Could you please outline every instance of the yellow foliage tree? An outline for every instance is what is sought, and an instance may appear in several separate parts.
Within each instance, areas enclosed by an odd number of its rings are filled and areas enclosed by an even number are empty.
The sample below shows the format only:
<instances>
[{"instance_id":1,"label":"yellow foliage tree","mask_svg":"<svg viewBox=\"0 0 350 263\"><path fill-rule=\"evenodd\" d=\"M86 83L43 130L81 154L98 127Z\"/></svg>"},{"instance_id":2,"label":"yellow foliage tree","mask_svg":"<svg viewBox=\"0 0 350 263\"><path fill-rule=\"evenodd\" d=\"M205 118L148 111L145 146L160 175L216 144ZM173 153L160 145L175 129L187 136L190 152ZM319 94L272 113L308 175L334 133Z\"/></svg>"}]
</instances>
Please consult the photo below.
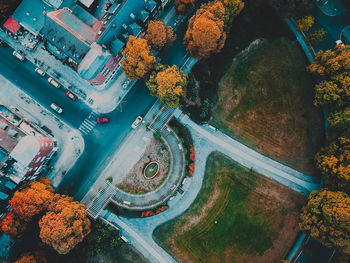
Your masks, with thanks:
<instances>
[{"instance_id":1,"label":"yellow foliage tree","mask_svg":"<svg viewBox=\"0 0 350 263\"><path fill-rule=\"evenodd\" d=\"M155 56L152 55L151 51L151 47L147 44L147 40L142 38L138 39L131 35L130 34L129 40L123 52L124 58L121 63L123 72L127 75L129 79L141 79L145 77L152 69L156 60Z\"/></svg>"}]
</instances>

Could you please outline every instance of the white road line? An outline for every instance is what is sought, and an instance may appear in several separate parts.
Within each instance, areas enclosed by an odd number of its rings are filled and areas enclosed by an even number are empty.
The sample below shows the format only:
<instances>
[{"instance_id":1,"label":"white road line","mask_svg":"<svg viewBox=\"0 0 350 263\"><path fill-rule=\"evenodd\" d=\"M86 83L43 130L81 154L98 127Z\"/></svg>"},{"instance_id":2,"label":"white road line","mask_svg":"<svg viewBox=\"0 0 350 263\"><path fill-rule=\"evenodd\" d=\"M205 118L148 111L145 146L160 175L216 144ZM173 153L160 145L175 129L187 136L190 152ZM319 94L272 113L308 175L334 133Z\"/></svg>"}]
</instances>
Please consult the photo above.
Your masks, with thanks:
<instances>
[{"instance_id":1,"label":"white road line","mask_svg":"<svg viewBox=\"0 0 350 263\"><path fill-rule=\"evenodd\" d=\"M89 124L91 123L83 122L82 126L89 127L91 129L93 129L95 125Z\"/></svg>"},{"instance_id":2,"label":"white road line","mask_svg":"<svg viewBox=\"0 0 350 263\"><path fill-rule=\"evenodd\" d=\"M88 123L94 126L96 125L96 122L86 119L84 122Z\"/></svg>"}]
</instances>

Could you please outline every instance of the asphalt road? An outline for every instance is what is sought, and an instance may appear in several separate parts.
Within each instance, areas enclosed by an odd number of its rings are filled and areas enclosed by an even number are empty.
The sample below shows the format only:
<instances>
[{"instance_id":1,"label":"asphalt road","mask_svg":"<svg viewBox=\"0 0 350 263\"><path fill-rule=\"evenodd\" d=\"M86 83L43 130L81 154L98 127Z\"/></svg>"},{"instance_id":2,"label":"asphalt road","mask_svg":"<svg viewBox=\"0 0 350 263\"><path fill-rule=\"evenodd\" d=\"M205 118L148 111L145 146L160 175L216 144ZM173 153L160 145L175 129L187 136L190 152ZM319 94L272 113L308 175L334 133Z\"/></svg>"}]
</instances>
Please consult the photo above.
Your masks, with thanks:
<instances>
[{"instance_id":1,"label":"asphalt road","mask_svg":"<svg viewBox=\"0 0 350 263\"><path fill-rule=\"evenodd\" d=\"M131 124L138 115L144 116L154 103L156 99L150 95L148 89L144 87L144 83L139 81L130 91L116 110L108 114L110 123L97 125L87 135L83 134L85 141L85 148L84 152L77 162L73 169L66 174L58 189L60 192L74 196L77 200L81 199L89 189L97 178L100 172L108 162L113 155L114 151L118 148L131 130ZM82 122L88 117L92 110L86 104L79 100L73 101L64 96L65 92L63 89L57 89L50 85L47 80L47 76L43 77L34 72L35 66L28 61L21 62L11 54L14 49L8 48L0 48L1 63L0 64L0 74L12 82L17 83L19 87L45 107L51 111L50 104L54 102L65 110L62 114L55 114L61 119L65 121L75 128L78 129Z\"/></svg>"}]
</instances>

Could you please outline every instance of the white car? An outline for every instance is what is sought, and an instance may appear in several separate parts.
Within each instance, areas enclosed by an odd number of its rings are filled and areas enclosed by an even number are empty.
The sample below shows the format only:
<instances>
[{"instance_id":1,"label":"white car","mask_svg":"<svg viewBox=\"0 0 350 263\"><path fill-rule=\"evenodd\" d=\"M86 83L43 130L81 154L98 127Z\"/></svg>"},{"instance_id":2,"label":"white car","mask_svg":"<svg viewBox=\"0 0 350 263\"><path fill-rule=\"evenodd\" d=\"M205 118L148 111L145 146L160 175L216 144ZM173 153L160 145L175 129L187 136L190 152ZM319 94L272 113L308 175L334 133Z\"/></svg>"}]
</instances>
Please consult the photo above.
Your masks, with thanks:
<instances>
[{"instance_id":1,"label":"white car","mask_svg":"<svg viewBox=\"0 0 350 263\"><path fill-rule=\"evenodd\" d=\"M48 80L49 83L56 88L60 88L61 84L60 86L60 82L59 84L58 81L57 81L51 77L49 77Z\"/></svg>"},{"instance_id":2,"label":"white car","mask_svg":"<svg viewBox=\"0 0 350 263\"><path fill-rule=\"evenodd\" d=\"M13 51L12 55L13 53L13 57L14 56L21 61L24 61L25 59L26 58L22 55L21 51Z\"/></svg>"},{"instance_id":3,"label":"white car","mask_svg":"<svg viewBox=\"0 0 350 263\"><path fill-rule=\"evenodd\" d=\"M335 43L336 46L341 45L339 46L344 46L344 42L343 44L342 40L336 40Z\"/></svg>"},{"instance_id":4,"label":"white car","mask_svg":"<svg viewBox=\"0 0 350 263\"><path fill-rule=\"evenodd\" d=\"M54 103L53 102L50 106L53 110L60 114L63 112L63 109Z\"/></svg>"},{"instance_id":5,"label":"white car","mask_svg":"<svg viewBox=\"0 0 350 263\"><path fill-rule=\"evenodd\" d=\"M132 124L131 126L133 129L137 128L143 119L141 116L138 116Z\"/></svg>"},{"instance_id":6,"label":"white car","mask_svg":"<svg viewBox=\"0 0 350 263\"><path fill-rule=\"evenodd\" d=\"M38 68L37 69L36 67L35 72L42 76L45 76L46 74L42 69Z\"/></svg>"}]
</instances>

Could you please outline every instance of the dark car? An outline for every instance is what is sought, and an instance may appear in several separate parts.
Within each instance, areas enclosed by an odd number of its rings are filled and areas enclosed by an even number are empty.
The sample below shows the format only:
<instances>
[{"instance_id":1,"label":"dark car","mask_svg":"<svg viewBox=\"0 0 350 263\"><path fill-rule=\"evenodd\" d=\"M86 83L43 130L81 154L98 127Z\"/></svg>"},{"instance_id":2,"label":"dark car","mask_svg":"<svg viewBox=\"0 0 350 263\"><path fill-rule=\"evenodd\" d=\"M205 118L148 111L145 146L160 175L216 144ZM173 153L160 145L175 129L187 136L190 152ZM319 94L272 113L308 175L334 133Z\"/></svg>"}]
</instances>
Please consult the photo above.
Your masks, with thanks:
<instances>
[{"instance_id":1,"label":"dark car","mask_svg":"<svg viewBox=\"0 0 350 263\"><path fill-rule=\"evenodd\" d=\"M69 98L74 101L77 99L77 96L70 91L66 92L65 96Z\"/></svg>"},{"instance_id":2,"label":"dark car","mask_svg":"<svg viewBox=\"0 0 350 263\"><path fill-rule=\"evenodd\" d=\"M0 38L0 46L3 47L8 47L8 44L2 40Z\"/></svg>"},{"instance_id":3,"label":"dark car","mask_svg":"<svg viewBox=\"0 0 350 263\"><path fill-rule=\"evenodd\" d=\"M98 117L96 120L96 122L100 124L101 123L108 123L109 122L109 118L107 117Z\"/></svg>"}]
</instances>

